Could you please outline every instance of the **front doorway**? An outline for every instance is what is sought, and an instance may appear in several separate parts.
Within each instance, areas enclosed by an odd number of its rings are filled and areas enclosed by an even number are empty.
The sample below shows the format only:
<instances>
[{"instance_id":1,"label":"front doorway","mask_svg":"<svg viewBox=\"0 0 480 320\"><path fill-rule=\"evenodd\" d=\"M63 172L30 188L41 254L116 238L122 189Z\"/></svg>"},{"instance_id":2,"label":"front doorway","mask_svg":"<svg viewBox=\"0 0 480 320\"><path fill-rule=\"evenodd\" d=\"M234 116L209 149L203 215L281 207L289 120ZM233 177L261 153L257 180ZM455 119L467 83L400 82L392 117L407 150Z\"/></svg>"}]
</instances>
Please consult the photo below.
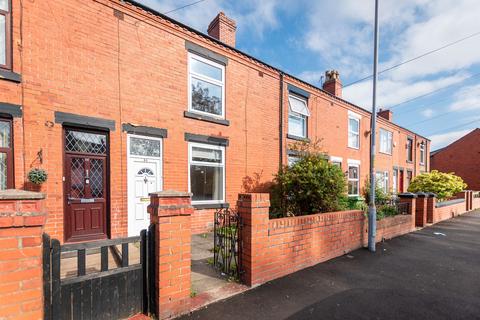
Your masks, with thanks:
<instances>
[{"instance_id":1,"label":"front doorway","mask_svg":"<svg viewBox=\"0 0 480 320\"><path fill-rule=\"evenodd\" d=\"M404 192L404 170L400 170L399 173L400 173L399 180L399 192L402 193Z\"/></svg>"},{"instance_id":2,"label":"front doorway","mask_svg":"<svg viewBox=\"0 0 480 320\"><path fill-rule=\"evenodd\" d=\"M107 238L108 197L109 197L107 176L108 168L108 134L105 132L72 128L64 128L64 161L65 215L65 242L74 242Z\"/></svg>"},{"instance_id":3,"label":"front doorway","mask_svg":"<svg viewBox=\"0 0 480 320\"><path fill-rule=\"evenodd\" d=\"M147 212L147 208L150 202L149 193L161 191L163 186L162 167L162 139L146 136L132 135L128 135L127 149L128 151L128 166L127 170L128 178L128 236L138 235L142 229L147 229L150 223L149 215Z\"/></svg>"}]
</instances>

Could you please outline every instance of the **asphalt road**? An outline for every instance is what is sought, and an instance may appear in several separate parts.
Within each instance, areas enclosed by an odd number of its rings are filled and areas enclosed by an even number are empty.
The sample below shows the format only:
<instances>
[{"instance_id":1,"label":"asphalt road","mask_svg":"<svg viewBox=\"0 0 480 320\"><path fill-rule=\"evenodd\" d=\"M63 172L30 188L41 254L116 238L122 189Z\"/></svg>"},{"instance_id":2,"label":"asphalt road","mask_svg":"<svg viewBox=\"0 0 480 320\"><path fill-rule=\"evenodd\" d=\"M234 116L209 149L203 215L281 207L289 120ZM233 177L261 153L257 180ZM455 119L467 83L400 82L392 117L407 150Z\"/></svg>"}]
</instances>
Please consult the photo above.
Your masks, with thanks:
<instances>
[{"instance_id":1,"label":"asphalt road","mask_svg":"<svg viewBox=\"0 0 480 320\"><path fill-rule=\"evenodd\" d=\"M273 281L234 297L214 304L181 318L182 320L203 319L213 320L260 319L290 319L473 319L480 319L480 211L476 211L377 245L377 253L373 254L363 248L343 256Z\"/></svg>"}]
</instances>

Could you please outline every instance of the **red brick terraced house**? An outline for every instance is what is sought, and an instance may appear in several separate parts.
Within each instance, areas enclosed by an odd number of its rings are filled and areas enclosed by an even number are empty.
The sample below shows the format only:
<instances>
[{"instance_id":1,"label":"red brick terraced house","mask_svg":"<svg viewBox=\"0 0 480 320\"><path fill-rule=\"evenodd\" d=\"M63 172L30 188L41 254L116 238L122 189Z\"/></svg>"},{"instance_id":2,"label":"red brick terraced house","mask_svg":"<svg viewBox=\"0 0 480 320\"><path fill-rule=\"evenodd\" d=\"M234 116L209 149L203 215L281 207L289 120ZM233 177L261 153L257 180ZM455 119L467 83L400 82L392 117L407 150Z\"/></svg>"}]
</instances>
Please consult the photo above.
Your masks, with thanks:
<instances>
[{"instance_id":1,"label":"red brick terraced house","mask_svg":"<svg viewBox=\"0 0 480 320\"><path fill-rule=\"evenodd\" d=\"M32 1L0 0L0 187L43 191L47 196L48 218L45 231L64 242L70 242L135 235L148 225L148 192L170 189L192 192L195 212L192 218L193 233L201 233L212 227L214 209L230 204L234 206L239 192L254 191L272 179L279 167L295 160L295 153L289 149L294 141L320 139L331 160L341 166L348 180L348 189L351 196L360 195L368 174L370 113L342 99L342 89L338 72L328 72L323 89L306 83L235 48L235 22L221 13L213 20L206 35L133 1L107 0L38 0ZM429 170L430 140L395 124L389 111L382 111L378 120L378 158L376 166L386 189L396 192L405 191L410 180L421 172ZM35 167L48 171L48 181L39 187L28 182L28 172Z\"/></svg>"},{"instance_id":2,"label":"red brick terraced house","mask_svg":"<svg viewBox=\"0 0 480 320\"><path fill-rule=\"evenodd\" d=\"M480 143L480 128L476 128L469 133L443 148L433 151L430 156L431 162L431 169L437 170L443 172L453 172L462 178L471 190L480 190Z\"/></svg>"}]
</instances>

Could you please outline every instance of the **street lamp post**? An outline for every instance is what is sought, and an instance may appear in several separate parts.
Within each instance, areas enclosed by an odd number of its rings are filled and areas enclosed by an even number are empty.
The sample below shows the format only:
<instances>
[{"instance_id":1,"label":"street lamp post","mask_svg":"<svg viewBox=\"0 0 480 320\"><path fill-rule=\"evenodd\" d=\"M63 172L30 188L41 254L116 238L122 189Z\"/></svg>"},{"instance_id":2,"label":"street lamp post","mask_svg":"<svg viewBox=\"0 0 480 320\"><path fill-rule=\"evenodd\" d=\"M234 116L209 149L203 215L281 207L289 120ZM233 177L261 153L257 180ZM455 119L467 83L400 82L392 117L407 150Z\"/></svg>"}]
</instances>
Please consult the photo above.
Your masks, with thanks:
<instances>
[{"instance_id":1,"label":"street lamp post","mask_svg":"<svg viewBox=\"0 0 480 320\"><path fill-rule=\"evenodd\" d=\"M368 247L369 251L374 252L376 251L376 216L375 193L376 188L375 173L375 162L376 140L376 120L377 116L376 112L377 106L377 92L378 70L377 71L378 63L379 31L378 13L379 5L379 0L375 0L375 16L374 39L374 56L373 89L372 109L371 126L370 160L370 195L368 213Z\"/></svg>"}]
</instances>

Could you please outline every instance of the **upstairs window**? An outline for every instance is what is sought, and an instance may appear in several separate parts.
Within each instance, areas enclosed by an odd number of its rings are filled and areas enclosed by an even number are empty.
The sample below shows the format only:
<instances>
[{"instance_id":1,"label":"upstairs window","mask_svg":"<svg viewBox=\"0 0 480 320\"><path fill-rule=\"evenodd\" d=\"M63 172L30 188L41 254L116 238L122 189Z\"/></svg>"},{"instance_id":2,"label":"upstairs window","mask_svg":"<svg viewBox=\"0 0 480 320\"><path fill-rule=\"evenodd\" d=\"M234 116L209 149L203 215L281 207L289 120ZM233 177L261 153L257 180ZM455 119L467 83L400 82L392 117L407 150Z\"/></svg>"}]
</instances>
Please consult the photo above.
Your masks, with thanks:
<instances>
[{"instance_id":1,"label":"upstairs window","mask_svg":"<svg viewBox=\"0 0 480 320\"><path fill-rule=\"evenodd\" d=\"M387 154L392 154L392 139L393 135L392 132L388 131L384 129L380 129L380 152Z\"/></svg>"},{"instance_id":2,"label":"upstairs window","mask_svg":"<svg viewBox=\"0 0 480 320\"><path fill-rule=\"evenodd\" d=\"M207 115L219 118L225 118L225 101L224 96L225 88L225 66L199 56L189 53L189 111Z\"/></svg>"},{"instance_id":3,"label":"upstairs window","mask_svg":"<svg viewBox=\"0 0 480 320\"><path fill-rule=\"evenodd\" d=\"M11 69L11 59L12 61L11 52L11 0L0 0L0 68L5 69Z\"/></svg>"},{"instance_id":4,"label":"upstairs window","mask_svg":"<svg viewBox=\"0 0 480 320\"><path fill-rule=\"evenodd\" d=\"M413 139L411 138L407 138L407 161L412 162L413 162Z\"/></svg>"},{"instance_id":5,"label":"upstairs window","mask_svg":"<svg viewBox=\"0 0 480 320\"><path fill-rule=\"evenodd\" d=\"M288 129L288 134L297 137L303 138L307 138L307 120L310 114L307 104L307 100L293 95L289 95L289 106Z\"/></svg>"},{"instance_id":6,"label":"upstairs window","mask_svg":"<svg viewBox=\"0 0 480 320\"><path fill-rule=\"evenodd\" d=\"M189 192L193 193L192 202L196 204L223 203L225 199L225 147L217 146L207 144L189 143L189 169L190 185Z\"/></svg>"},{"instance_id":7,"label":"upstairs window","mask_svg":"<svg viewBox=\"0 0 480 320\"><path fill-rule=\"evenodd\" d=\"M360 119L352 115L349 115L348 122L348 147L352 148L359 149L360 145Z\"/></svg>"},{"instance_id":8,"label":"upstairs window","mask_svg":"<svg viewBox=\"0 0 480 320\"><path fill-rule=\"evenodd\" d=\"M420 145L420 164L423 165L425 164L425 144L423 141Z\"/></svg>"}]
</instances>

